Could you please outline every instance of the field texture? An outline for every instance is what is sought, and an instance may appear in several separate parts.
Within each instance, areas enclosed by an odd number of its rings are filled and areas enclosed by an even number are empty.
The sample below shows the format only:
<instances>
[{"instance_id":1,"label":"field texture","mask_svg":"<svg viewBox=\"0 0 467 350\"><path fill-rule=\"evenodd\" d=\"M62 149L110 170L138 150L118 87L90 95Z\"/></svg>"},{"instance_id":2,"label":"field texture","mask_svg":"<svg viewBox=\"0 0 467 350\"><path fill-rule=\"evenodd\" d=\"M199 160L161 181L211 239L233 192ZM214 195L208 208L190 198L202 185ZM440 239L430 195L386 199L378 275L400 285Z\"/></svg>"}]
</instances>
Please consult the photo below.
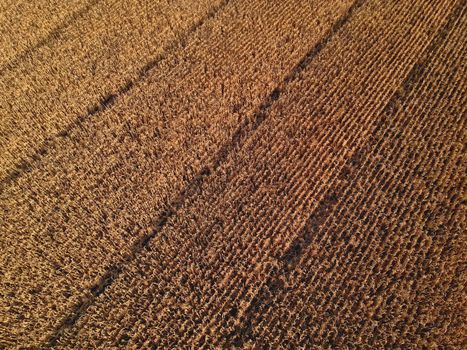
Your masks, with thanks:
<instances>
[{"instance_id":1,"label":"field texture","mask_svg":"<svg viewBox=\"0 0 467 350\"><path fill-rule=\"evenodd\" d=\"M0 349L465 349L467 345L466 285L467 281L466 192L467 97L466 62L467 7L464 0L310 0L199 0L71 0L5 0L0 3L0 311Z\"/></svg>"}]
</instances>

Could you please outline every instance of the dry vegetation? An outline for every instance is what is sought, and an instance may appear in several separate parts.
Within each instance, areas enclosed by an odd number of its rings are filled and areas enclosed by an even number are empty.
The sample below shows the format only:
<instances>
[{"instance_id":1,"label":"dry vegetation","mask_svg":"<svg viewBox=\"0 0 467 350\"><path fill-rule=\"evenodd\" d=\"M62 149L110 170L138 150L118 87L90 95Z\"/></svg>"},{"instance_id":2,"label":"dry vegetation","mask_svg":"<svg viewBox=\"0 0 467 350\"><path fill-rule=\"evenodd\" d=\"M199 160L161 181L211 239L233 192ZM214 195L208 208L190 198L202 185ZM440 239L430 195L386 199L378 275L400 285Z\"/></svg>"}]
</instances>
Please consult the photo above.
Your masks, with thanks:
<instances>
[{"instance_id":1,"label":"dry vegetation","mask_svg":"<svg viewBox=\"0 0 467 350\"><path fill-rule=\"evenodd\" d=\"M464 343L465 179L465 11L463 1L324 1L252 1L152 2L102 1L70 3L47 21L33 8L20 15L18 1L1 7L0 24L12 36L31 32L28 22L15 28L7 15L38 17L40 30L28 41L4 54L5 70L1 75L0 184L0 347L11 348L273 348L461 348ZM47 14L51 9L37 5ZM58 36L47 35L57 29Z\"/></svg>"},{"instance_id":2,"label":"dry vegetation","mask_svg":"<svg viewBox=\"0 0 467 350\"><path fill-rule=\"evenodd\" d=\"M152 2L135 0L129 1L102 0L76 18L72 25L61 29L59 34L51 37L46 45L42 45L0 75L1 106L0 149L2 156L0 163L0 185L10 183L23 172L30 170L30 163L42 157L73 129L79 128L84 121L91 118L113 103L116 97L127 93L137 81L143 79L151 67L178 44L187 31L193 30L208 13L218 8L220 1L198 1L194 7L191 0L185 0Z\"/></svg>"},{"instance_id":3,"label":"dry vegetation","mask_svg":"<svg viewBox=\"0 0 467 350\"><path fill-rule=\"evenodd\" d=\"M39 47L47 45L53 38L61 34L63 28L87 12L98 0L70 0L65 2L58 0L37 0L33 1L19 0L3 0L0 5L0 45L1 49L0 56L0 71L2 74L11 67L17 64L27 56Z\"/></svg>"}]
</instances>

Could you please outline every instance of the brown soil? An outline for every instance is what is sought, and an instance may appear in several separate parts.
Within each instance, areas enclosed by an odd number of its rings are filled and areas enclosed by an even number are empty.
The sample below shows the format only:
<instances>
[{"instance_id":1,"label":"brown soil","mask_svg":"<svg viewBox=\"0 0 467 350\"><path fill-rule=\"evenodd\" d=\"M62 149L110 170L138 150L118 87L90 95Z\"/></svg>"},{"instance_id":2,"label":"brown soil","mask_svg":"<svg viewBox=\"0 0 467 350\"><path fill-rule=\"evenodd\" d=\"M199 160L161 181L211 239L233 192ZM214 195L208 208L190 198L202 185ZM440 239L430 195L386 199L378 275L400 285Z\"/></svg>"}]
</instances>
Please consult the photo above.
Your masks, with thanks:
<instances>
[{"instance_id":1,"label":"brown soil","mask_svg":"<svg viewBox=\"0 0 467 350\"><path fill-rule=\"evenodd\" d=\"M463 0L389 1L353 0L313 1L184 0L149 2L113 0L32 3L10 0L0 6L0 27L3 34L0 66L0 348L119 349L159 348L338 349L462 349L467 343L465 324L465 157L466 103L465 54L466 14Z\"/></svg>"}]
</instances>

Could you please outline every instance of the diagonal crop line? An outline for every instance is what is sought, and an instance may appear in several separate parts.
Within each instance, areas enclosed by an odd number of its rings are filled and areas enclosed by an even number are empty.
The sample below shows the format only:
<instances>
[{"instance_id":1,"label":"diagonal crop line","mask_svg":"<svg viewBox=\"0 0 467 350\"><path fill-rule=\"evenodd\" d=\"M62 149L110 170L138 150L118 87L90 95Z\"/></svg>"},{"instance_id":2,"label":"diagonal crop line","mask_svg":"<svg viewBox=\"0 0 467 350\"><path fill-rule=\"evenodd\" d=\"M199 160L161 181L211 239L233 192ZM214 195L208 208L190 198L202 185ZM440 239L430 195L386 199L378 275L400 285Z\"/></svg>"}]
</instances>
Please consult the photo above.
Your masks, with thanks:
<instances>
[{"instance_id":1,"label":"diagonal crop line","mask_svg":"<svg viewBox=\"0 0 467 350\"><path fill-rule=\"evenodd\" d=\"M293 271L307 248L312 232L324 223L338 203L339 198L350 185L354 177L348 174L353 174L355 169L363 162L364 155L368 148L368 143L359 148L346 162L337 177L342 181L334 188L329 189L314 211L308 217L300 232L291 243L289 247L279 258L282 266L271 271L263 286L253 298L244 315L241 324L225 337L226 344L240 348L252 337L253 320L259 309L263 313L272 306L270 302L274 296L283 291L284 286L281 280L282 276L287 275ZM373 135L383 128L387 119L382 116L395 114L398 107L407 99L409 95L426 77L426 68L435 56L438 50L445 42L447 36L462 14L463 7L460 1L450 14L447 21L432 39L421 55L421 59L413 65L401 84L401 91L396 90L388 100L375 125Z\"/></svg>"},{"instance_id":2,"label":"diagonal crop line","mask_svg":"<svg viewBox=\"0 0 467 350\"><path fill-rule=\"evenodd\" d=\"M102 0L93 0L85 6L79 10L69 15L66 19L43 38L35 44L14 56L11 60L0 67L0 76L4 74L8 70L16 66L35 51L47 45L57 39L65 29L74 23L78 19L83 16L87 13Z\"/></svg>"},{"instance_id":3,"label":"diagonal crop line","mask_svg":"<svg viewBox=\"0 0 467 350\"><path fill-rule=\"evenodd\" d=\"M89 107L87 112L79 116L71 123L62 130L56 134L46 138L29 156L30 160L23 160L16 164L13 169L4 178L0 180L0 188L6 188L11 185L21 177L34 169L34 165L43 159L44 156L51 151L56 144L57 140L67 138L72 131L78 128L86 121L98 115L116 103L117 99L126 94L139 82L143 81L148 77L150 72L175 49L179 47L183 48L188 44L188 39L202 27L205 22L211 19L228 4L231 0L223 0L221 3L211 9L205 16L195 23L186 31L180 35L178 40L173 41L164 48L163 53L145 64L139 71L134 79L128 81L123 85L114 93L108 93L103 97L94 105Z\"/></svg>"},{"instance_id":4,"label":"diagonal crop line","mask_svg":"<svg viewBox=\"0 0 467 350\"><path fill-rule=\"evenodd\" d=\"M330 28L323 36L292 69L283 80L265 99L251 118L242 123L232 136L230 140L220 148L211 164L204 166L198 173L173 200L168 207L155 221L154 228L151 233L143 236L133 244L129 253L118 263L110 267L94 286L90 290L92 297L76 305L73 310L59 325L51 337L46 342L43 348L53 348L66 330L74 326L78 320L97 299L115 280L121 273L126 265L130 263L147 247L149 243L163 228L169 219L174 216L183 205L187 199L202 192L202 186L206 178L216 171L224 162L229 154L241 148L244 143L258 128L266 120L268 112L272 106L280 97L287 87L289 83L297 79L310 63L332 39L337 32L349 21L354 13L364 4L366 0L356 0L347 10Z\"/></svg>"}]
</instances>

